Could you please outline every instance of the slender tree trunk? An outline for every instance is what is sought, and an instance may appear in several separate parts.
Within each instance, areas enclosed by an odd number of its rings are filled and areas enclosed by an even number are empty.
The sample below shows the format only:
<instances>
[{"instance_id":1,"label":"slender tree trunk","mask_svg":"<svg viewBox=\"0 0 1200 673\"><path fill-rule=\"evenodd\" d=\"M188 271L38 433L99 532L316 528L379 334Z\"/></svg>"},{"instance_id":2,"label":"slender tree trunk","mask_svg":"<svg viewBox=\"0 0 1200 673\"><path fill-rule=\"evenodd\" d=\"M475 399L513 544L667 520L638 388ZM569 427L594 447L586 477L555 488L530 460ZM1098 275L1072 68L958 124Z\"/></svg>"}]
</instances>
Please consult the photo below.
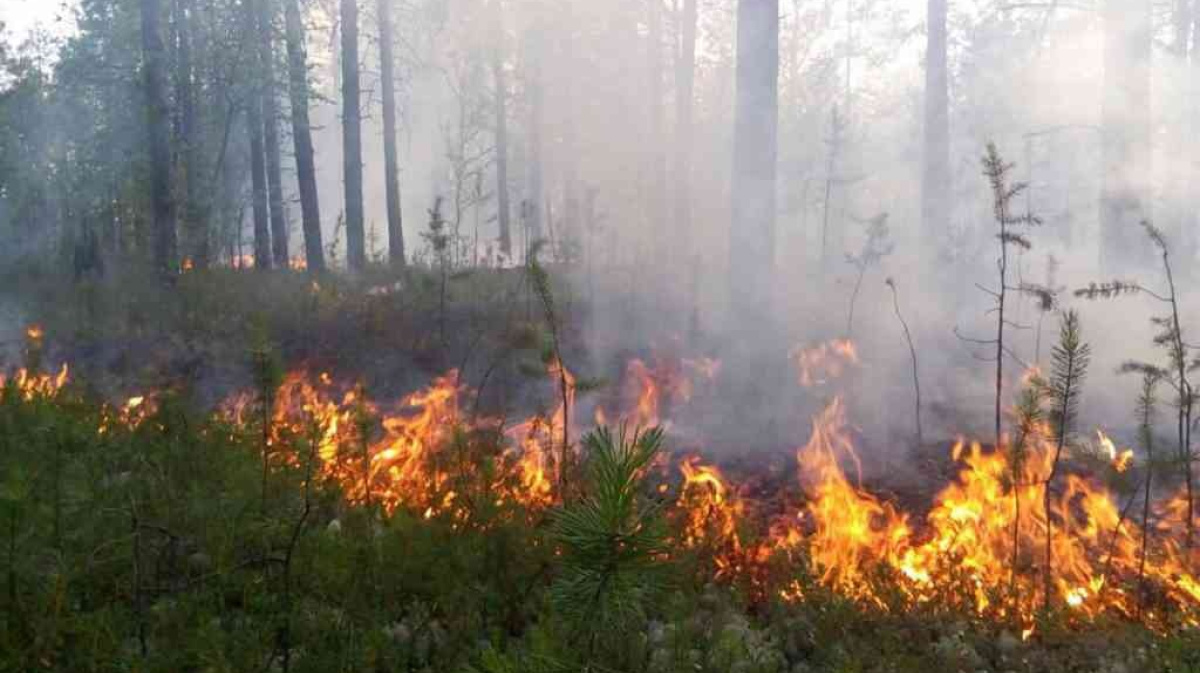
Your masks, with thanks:
<instances>
[{"instance_id":1,"label":"slender tree trunk","mask_svg":"<svg viewBox=\"0 0 1200 673\"><path fill-rule=\"evenodd\" d=\"M776 174L778 107L778 0L738 0L735 130L730 248L730 278L731 298L740 326L748 328L766 319L770 311L773 273L774 235L776 208Z\"/></svg>"},{"instance_id":2,"label":"slender tree trunk","mask_svg":"<svg viewBox=\"0 0 1200 673\"><path fill-rule=\"evenodd\" d=\"M665 211L666 177L666 160L664 152L663 58L662 53L663 42L662 27L662 0L648 0L647 68L648 72L649 124L650 132L646 149L649 155L650 186L648 204L648 222L652 229L652 239L655 243L653 253L660 262L664 259L669 240L665 231L667 220Z\"/></svg>"},{"instance_id":3,"label":"slender tree trunk","mask_svg":"<svg viewBox=\"0 0 1200 673\"><path fill-rule=\"evenodd\" d=\"M692 146L694 131L694 96L696 37L698 17L697 0L684 0L680 29L681 46L676 69L676 127L674 169L674 218L673 244L680 247L678 261L684 263L691 258L690 246L688 246L692 215L691 203L692 193Z\"/></svg>"},{"instance_id":4,"label":"slender tree trunk","mask_svg":"<svg viewBox=\"0 0 1200 673\"><path fill-rule=\"evenodd\" d=\"M265 161L264 131L261 89L262 81L259 75L261 69L260 54L255 48L251 61L254 66L254 74L252 78L252 92L249 97L247 119L250 141L249 145L251 170L254 237L253 243L255 268L259 270L271 269L272 263L268 200L267 172ZM246 19L252 26L257 23L255 4L256 0L243 0L246 13ZM252 31L253 39L257 41L257 33Z\"/></svg>"},{"instance_id":5,"label":"slender tree trunk","mask_svg":"<svg viewBox=\"0 0 1200 673\"><path fill-rule=\"evenodd\" d=\"M383 108L386 198L389 244L389 259L392 265L402 268L406 265L405 245L403 232L397 155L393 39L393 29L391 11L391 0L378 0L378 18L380 33L380 49Z\"/></svg>"},{"instance_id":6,"label":"slender tree trunk","mask_svg":"<svg viewBox=\"0 0 1200 673\"><path fill-rule=\"evenodd\" d=\"M274 46L273 14L269 5L270 0L254 0L257 5L257 32L259 37L261 86L260 90L265 129L265 144L273 263L277 268L286 269L289 263L287 220L284 208L280 143L279 136L279 109L274 70L275 53Z\"/></svg>"},{"instance_id":7,"label":"slender tree trunk","mask_svg":"<svg viewBox=\"0 0 1200 673\"><path fill-rule=\"evenodd\" d=\"M932 241L942 240L948 230L951 192L949 133L947 42L947 0L927 0L927 43L925 77L924 144L922 194L923 240Z\"/></svg>"},{"instance_id":8,"label":"slender tree trunk","mask_svg":"<svg viewBox=\"0 0 1200 673\"><path fill-rule=\"evenodd\" d=\"M1150 111L1151 5L1143 0L1105 0L1103 11L1105 38L1105 76L1102 118L1103 170L1100 210L1101 232L1101 261L1107 272L1122 272L1133 264L1148 261L1149 248L1140 231L1140 222L1150 217L1149 197L1151 180L1150 132Z\"/></svg>"},{"instance_id":9,"label":"slender tree trunk","mask_svg":"<svg viewBox=\"0 0 1200 673\"><path fill-rule=\"evenodd\" d=\"M193 32L190 15L193 11L193 0L176 0L175 11L178 38L177 59L176 99L180 109L178 141L183 170L184 202L183 229L187 238L184 246L197 269L207 268L209 260L206 208L198 202L198 186L202 174L201 157L196 138L197 121L196 102L193 78L192 46Z\"/></svg>"},{"instance_id":10,"label":"slender tree trunk","mask_svg":"<svg viewBox=\"0 0 1200 673\"><path fill-rule=\"evenodd\" d=\"M542 20L538 17L530 28L526 40L527 95L529 99L529 108L528 193L524 207L526 211L528 235L527 256L529 248L537 241L543 238L542 213L543 203L542 128L544 120L544 97L542 61L544 54L544 41Z\"/></svg>"},{"instance_id":11,"label":"slender tree trunk","mask_svg":"<svg viewBox=\"0 0 1200 673\"><path fill-rule=\"evenodd\" d=\"M175 212L171 191L171 156L168 124L169 114L166 98L166 83L164 69L164 46L161 34L161 13L160 0L140 0L144 82L151 175L151 194L153 233L153 257L155 268L165 277L172 277L178 272Z\"/></svg>"},{"instance_id":12,"label":"slender tree trunk","mask_svg":"<svg viewBox=\"0 0 1200 673\"><path fill-rule=\"evenodd\" d=\"M314 153L309 114L309 96L303 22L297 0L285 0L286 35L289 69L289 90L291 106L291 118L303 228L307 270L320 273L325 267L318 194L316 182Z\"/></svg>"},{"instance_id":13,"label":"slender tree trunk","mask_svg":"<svg viewBox=\"0 0 1200 673\"><path fill-rule=\"evenodd\" d=\"M511 227L511 208L508 187L508 162L507 101L508 91L504 60L504 29L502 0L493 0L495 15L495 41L491 55L494 84L494 103L495 125L497 197L498 212L499 242L501 252L507 257L511 258L512 252Z\"/></svg>"},{"instance_id":14,"label":"slender tree trunk","mask_svg":"<svg viewBox=\"0 0 1200 673\"><path fill-rule=\"evenodd\" d=\"M344 181L345 199L345 221L347 240L347 261L351 271L362 271L366 265L363 196L363 178L360 101L360 81L358 47L358 11L357 0L341 0L342 65Z\"/></svg>"}]
</instances>

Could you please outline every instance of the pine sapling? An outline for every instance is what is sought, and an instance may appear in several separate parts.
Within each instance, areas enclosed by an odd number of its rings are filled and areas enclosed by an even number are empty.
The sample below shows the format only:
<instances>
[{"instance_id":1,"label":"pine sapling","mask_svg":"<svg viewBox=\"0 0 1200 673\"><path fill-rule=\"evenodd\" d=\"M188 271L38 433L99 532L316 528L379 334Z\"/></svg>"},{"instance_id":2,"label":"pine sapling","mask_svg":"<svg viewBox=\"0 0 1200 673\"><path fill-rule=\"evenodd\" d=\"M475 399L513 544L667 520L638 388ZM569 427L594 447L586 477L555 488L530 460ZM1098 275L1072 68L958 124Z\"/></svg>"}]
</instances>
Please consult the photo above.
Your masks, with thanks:
<instances>
[{"instance_id":1,"label":"pine sapling","mask_svg":"<svg viewBox=\"0 0 1200 673\"><path fill-rule=\"evenodd\" d=\"M1106 299L1142 293L1169 307L1169 313L1150 319L1159 331L1154 338L1154 344L1166 352L1166 367L1139 361L1128 361L1121 366L1120 372L1157 376L1159 381L1173 389L1175 396L1177 431L1176 459L1185 481L1187 507L1186 512L1185 548L1190 552L1194 549L1195 490L1192 469L1194 458L1191 448L1191 435L1194 424L1196 394L1189 378L1189 373L1200 367L1200 360L1193 355L1193 348L1183 337L1180 318L1179 299L1170 258L1170 248L1164 235L1152 224L1144 221L1142 225L1147 235L1160 253L1167 286L1166 294L1152 290L1137 282L1120 280L1091 284L1075 291L1076 296L1091 299Z\"/></svg>"},{"instance_id":2,"label":"pine sapling","mask_svg":"<svg viewBox=\"0 0 1200 673\"><path fill-rule=\"evenodd\" d=\"M1063 449L1071 439L1072 429L1077 418L1080 394L1090 361L1090 345L1083 341L1078 313L1072 309L1064 314L1061 321L1059 340L1052 352L1052 370L1050 378L1046 384L1046 395L1051 405L1050 421L1054 436L1054 453L1049 472L1043 486L1043 504L1046 527L1046 537L1044 553L1044 576L1045 606L1049 608L1052 592L1052 556L1053 522L1051 516L1051 493L1059 468Z\"/></svg>"}]
</instances>

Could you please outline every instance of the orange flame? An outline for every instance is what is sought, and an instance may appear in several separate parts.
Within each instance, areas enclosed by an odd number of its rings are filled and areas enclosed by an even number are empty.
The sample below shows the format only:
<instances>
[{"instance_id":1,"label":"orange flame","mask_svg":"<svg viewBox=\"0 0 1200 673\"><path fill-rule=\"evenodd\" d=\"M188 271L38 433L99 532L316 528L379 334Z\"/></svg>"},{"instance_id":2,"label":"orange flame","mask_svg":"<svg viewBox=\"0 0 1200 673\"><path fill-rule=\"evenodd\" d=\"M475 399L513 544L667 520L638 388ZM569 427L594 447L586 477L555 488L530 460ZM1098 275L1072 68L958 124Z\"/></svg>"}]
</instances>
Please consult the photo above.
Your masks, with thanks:
<instances>
[{"instance_id":1,"label":"orange flame","mask_svg":"<svg viewBox=\"0 0 1200 673\"><path fill-rule=\"evenodd\" d=\"M860 362L855 343L846 339L837 339L811 347L797 347L792 350L789 356L796 366L799 385L806 388L824 384L840 378L853 366L857 366Z\"/></svg>"}]
</instances>

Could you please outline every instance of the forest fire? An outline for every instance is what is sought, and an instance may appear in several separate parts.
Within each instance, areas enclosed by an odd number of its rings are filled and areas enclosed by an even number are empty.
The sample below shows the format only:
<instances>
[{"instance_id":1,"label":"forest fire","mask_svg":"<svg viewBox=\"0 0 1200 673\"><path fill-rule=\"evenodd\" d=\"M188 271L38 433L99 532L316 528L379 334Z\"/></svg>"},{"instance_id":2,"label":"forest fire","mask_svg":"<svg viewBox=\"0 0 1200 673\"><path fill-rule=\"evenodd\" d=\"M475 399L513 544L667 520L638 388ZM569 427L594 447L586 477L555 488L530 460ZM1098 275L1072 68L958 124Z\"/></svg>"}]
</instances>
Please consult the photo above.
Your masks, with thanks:
<instances>
[{"instance_id":1,"label":"forest fire","mask_svg":"<svg viewBox=\"0 0 1200 673\"><path fill-rule=\"evenodd\" d=\"M759 599L772 595L786 601L802 600L814 585L877 610L963 611L1017 625L1029 635L1043 609L1059 607L1084 620L1111 614L1164 627L1174 624L1200 625L1200 585L1184 543L1188 502L1183 494L1145 508L1151 526L1143 526L1105 485L1105 474L1067 473L1057 485L1048 487L1055 451L1051 429L1039 425L1019 453L1008 442L997 449L959 439L950 450L958 477L942 488L925 511L906 510L863 487L863 467L848 424L846 401L836 396L812 421L810 439L796 453L797 483L805 497L800 505L767 516L769 493L751 497L717 467L691 455L678 461L679 487L671 504L680 547L709 559L713 580L751 585ZM263 400L242 393L223 405L228 419L241 428L263 427L263 461L277 467L301 464L307 451L321 479L335 485L348 503L377 508L386 516L403 509L421 518L445 518L456 528L474 524L481 507L511 505L532 513L546 511L562 502L566 467L575 460L580 432L570 413L576 402L576 377L556 361L546 368L560 398L554 410L513 424L462 413L463 402L474 394L453 370L389 406L369 401L360 386L338 387L329 375L290 374ZM708 381L717 364L661 363L653 369L636 359L627 368L625 419L634 424L665 423L665 401L681 403L690 398L696 379ZM67 366L54 376L21 370L0 385L14 386L23 401L55 395L67 383ZM132 397L103 418L102 435L116 422L133 430L158 410L154 395ZM1130 449L1120 450L1105 433L1096 433L1110 475L1123 477L1144 470ZM780 559L785 567L809 567L812 584L772 574ZM852 347L831 350L851 361Z\"/></svg>"},{"instance_id":2,"label":"forest fire","mask_svg":"<svg viewBox=\"0 0 1200 673\"><path fill-rule=\"evenodd\" d=\"M1150 601L1162 607L1155 614L1192 625L1200 616L1200 582L1192 573L1179 546L1182 508L1180 497L1155 510L1153 531L1144 531L1096 480L1081 474L1066 475L1063 489L1045 490L1054 448L1047 428L1042 428L1017 464L1010 446L995 450L961 440L951 448L958 478L943 488L925 514L907 512L861 487L863 468L848 429L846 403L837 397L813 419L811 439L796 453L799 483L808 498L800 509L763 522L754 514L761 510L715 467L692 455L677 463L682 480L676 502L682 547L711 556L715 580L762 584L770 558L806 559L819 586L878 609L897 610L919 606L966 611L1033 629L1036 614L1047 605L1064 606L1083 618L1109 614L1135 618ZM473 514L467 488L532 509L546 509L559 501L564 435L568 407L574 404L574 377L567 373L568 399L547 416L534 416L503 431L512 446L500 453L493 475L463 474L472 464L461 457L472 432L496 430L497 420L468 421L460 412L460 400L469 393L452 371L385 412L352 390L334 403L327 379L316 386L290 375L276 396L271 444L278 446L304 435L307 422L318 440L322 475L338 483L349 502L377 505L390 514L402 506L426 517L445 516L464 524ZM662 398L686 400L688 387L637 360L629 366L626 384L635 392L625 416L632 422L662 421ZM1137 468L1130 450L1118 452L1106 435L1099 434L1114 474ZM791 581L774 589L775 595L792 601L804 595L802 586ZM852 348L828 351L849 358ZM560 374L556 364L548 369L553 380ZM1053 533L1047 545L1047 516Z\"/></svg>"}]
</instances>

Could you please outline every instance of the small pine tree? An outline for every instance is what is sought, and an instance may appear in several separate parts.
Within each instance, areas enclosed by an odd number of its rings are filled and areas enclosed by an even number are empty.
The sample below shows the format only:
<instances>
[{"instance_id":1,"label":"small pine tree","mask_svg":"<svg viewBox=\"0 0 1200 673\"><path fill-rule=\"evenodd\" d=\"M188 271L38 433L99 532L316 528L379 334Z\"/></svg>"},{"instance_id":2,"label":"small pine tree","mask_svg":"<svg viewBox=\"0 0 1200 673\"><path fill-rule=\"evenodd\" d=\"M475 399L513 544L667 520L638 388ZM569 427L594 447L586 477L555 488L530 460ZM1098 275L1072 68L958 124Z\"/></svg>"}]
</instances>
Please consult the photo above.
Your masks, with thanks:
<instances>
[{"instance_id":1,"label":"small pine tree","mask_svg":"<svg viewBox=\"0 0 1200 673\"><path fill-rule=\"evenodd\" d=\"M591 667L601 635L618 635L645 618L645 606L661 587L659 575L668 549L665 525L657 504L642 496L644 475L661 450L664 432L656 428L627 437L623 428L618 437L602 426L582 440L588 451L588 476L582 497L561 509L553 523L553 538L562 548L562 571L551 589L552 604L571 626L575 637L587 635L585 669Z\"/></svg>"}]
</instances>

